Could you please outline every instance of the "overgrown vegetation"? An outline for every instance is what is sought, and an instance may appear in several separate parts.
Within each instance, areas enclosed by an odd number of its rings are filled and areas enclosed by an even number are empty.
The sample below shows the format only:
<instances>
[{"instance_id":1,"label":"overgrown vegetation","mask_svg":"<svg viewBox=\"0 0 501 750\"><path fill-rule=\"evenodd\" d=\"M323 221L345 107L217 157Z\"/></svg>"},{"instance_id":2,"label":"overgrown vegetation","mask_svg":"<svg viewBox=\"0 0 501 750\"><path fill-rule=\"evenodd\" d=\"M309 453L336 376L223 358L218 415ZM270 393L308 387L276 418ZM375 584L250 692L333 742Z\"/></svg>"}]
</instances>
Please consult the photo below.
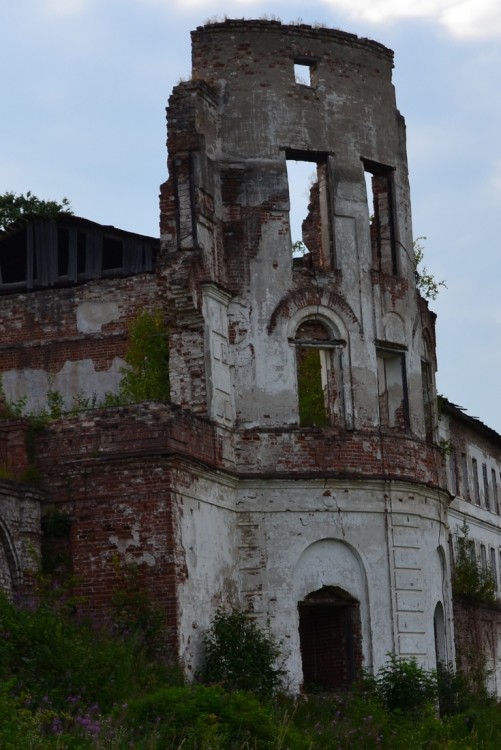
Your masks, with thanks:
<instances>
[{"instance_id":1,"label":"overgrown vegetation","mask_svg":"<svg viewBox=\"0 0 501 750\"><path fill-rule=\"evenodd\" d=\"M110 613L113 632L120 637L124 637L128 640L133 639L136 645L149 657L154 658L162 653L163 641L165 636L164 623L164 617L161 609L152 602L142 583L139 568L136 564L123 562L117 554L113 561L113 565L116 581L112 594L110 606Z\"/></svg>"},{"instance_id":2,"label":"overgrown vegetation","mask_svg":"<svg viewBox=\"0 0 501 750\"><path fill-rule=\"evenodd\" d=\"M320 354L318 349L297 348L298 369L298 396L300 425L305 426L316 426L320 427L329 425L329 418L325 405L320 362Z\"/></svg>"},{"instance_id":3,"label":"overgrown vegetation","mask_svg":"<svg viewBox=\"0 0 501 750\"><path fill-rule=\"evenodd\" d=\"M60 214L73 214L70 202L65 196L61 201L39 199L30 190L25 194L17 194L11 191L0 195L0 235L10 230L21 221L31 216L42 216L50 218L55 218Z\"/></svg>"},{"instance_id":4,"label":"overgrown vegetation","mask_svg":"<svg viewBox=\"0 0 501 750\"><path fill-rule=\"evenodd\" d=\"M470 537L468 525L464 519L456 544L456 551L453 580L453 590L455 595L465 597L482 603L491 604L497 603L497 590L496 581L492 572L488 567L479 562L476 556L474 542Z\"/></svg>"},{"instance_id":5,"label":"overgrown vegetation","mask_svg":"<svg viewBox=\"0 0 501 750\"><path fill-rule=\"evenodd\" d=\"M501 712L494 700L479 701L451 672L446 687L453 699L440 719L436 711L444 689L436 675L421 669L415 662L391 659L375 678L365 677L348 695L313 695L298 700L280 695L265 697L255 694L259 683L249 682L251 690L230 689L229 681L224 685L183 684L177 671L167 668L158 654L149 656L141 639L131 632L98 629L74 621L75 602L62 593L58 598L43 596L37 608L19 609L0 594L0 747L10 750L74 749L119 750L130 747L145 750L336 750L342 748L417 750L432 748L497 750L501 728ZM207 640L212 643L222 623L231 643L239 633L247 633L254 644L254 657L270 666L269 637L255 626L249 629L249 617L240 610L217 614ZM253 668L250 650L241 663L243 672ZM143 601L136 606L127 598L133 614L142 608ZM219 649L226 638L215 638ZM121 610L127 621L126 608Z\"/></svg>"}]
</instances>

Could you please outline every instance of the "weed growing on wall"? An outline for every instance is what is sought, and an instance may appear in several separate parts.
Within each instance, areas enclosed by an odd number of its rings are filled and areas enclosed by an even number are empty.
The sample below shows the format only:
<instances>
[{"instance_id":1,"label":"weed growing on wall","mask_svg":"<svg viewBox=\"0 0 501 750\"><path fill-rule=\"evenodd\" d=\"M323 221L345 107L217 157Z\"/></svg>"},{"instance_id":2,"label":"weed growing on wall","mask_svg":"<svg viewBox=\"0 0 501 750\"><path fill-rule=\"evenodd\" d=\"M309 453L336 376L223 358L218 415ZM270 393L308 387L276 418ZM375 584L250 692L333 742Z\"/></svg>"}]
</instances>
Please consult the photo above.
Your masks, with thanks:
<instances>
[{"instance_id":1,"label":"weed growing on wall","mask_svg":"<svg viewBox=\"0 0 501 750\"><path fill-rule=\"evenodd\" d=\"M205 665L203 676L206 682L219 684L230 690L248 690L260 695L269 696L281 689L285 672L281 665L280 648L271 635L262 630L249 613L235 607L229 610L220 607L215 613L211 626L204 635Z\"/></svg>"},{"instance_id":2,"label":"weed growing on wall","mask_svg":"<svg viewBox=\"0 0 501 750\"><path fill-rule=\"evenodd\" d=\"M423 265L424 255L424 249L420 242L427 237L417 237L413 244L416 282L416 287L424 299L429 300L435 300L440 292L440 288L447 288L447 283L443 280L437 281L434 275L430 273L427 267Z\"/></svg>"}]
</instances>

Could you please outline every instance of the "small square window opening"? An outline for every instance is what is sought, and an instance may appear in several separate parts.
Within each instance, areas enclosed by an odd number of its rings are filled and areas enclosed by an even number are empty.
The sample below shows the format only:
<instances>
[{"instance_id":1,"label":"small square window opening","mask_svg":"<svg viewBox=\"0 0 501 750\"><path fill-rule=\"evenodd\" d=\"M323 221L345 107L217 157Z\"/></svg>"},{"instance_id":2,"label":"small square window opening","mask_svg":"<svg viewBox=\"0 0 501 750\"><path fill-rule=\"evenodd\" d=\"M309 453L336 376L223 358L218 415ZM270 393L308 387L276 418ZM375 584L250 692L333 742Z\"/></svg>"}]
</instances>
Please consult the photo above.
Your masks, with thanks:
<instances>
[{"instance_id":1,"label":"small square window opening","mask_svg":"<svg viewBox=\"0 0 501 750\"><path fill-rule=\"evenodd\" d=\"M295 83L311 87L315 86L314 74L315 68L314 64L310 62L299 62L295 61L294 64L294 71Z\"/></svg>"}]
</instances>

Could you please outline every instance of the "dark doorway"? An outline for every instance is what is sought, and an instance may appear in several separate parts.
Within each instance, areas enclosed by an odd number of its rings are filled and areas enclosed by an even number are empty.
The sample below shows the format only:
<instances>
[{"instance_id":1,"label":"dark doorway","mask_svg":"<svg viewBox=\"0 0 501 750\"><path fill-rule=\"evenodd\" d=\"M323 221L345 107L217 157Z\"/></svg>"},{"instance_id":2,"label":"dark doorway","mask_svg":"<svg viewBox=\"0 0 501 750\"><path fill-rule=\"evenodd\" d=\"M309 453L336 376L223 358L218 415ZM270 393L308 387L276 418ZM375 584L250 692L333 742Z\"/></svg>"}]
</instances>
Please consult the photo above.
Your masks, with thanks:
<instances>
[{"instance_id":1,"label":"dark doorway","mask_svg":"<svg viewBox=\"0 0 501 750\"><path fill-rule=\"evenodd\" d=\"M447 667L446 640L445 619L443 606L441 602L438 602L435 608L434 619L434 632L435 644L436 662L437 668L441 667Z\"/></svg>"},{"instance_id":2,"label":"dark doorway","mask_svg":"<svg viewBox=\"0 0 501 750\"><path fill-rule=\"evenodd\" d=\"M361 632L358 602L345 592L334 587L326 587L308 595L304 601L299 603L299 629L304 685L305 691L333 691L347 689L357 675L361 666Z\"/></svg>"}]
</instances>

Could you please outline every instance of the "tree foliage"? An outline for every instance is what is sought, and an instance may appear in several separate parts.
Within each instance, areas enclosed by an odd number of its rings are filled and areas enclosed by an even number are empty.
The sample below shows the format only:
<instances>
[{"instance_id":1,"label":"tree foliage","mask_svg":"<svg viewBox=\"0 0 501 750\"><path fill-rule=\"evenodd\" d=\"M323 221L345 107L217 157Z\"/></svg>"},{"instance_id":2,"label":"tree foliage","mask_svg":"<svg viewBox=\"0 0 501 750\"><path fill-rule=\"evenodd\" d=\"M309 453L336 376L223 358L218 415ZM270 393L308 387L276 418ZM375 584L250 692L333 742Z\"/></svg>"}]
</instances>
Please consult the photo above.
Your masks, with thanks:
<instances>
[{"instance_id":1,"label":"tree foliage","mask_svg":"<svg viewBox=\"0 0 501 750\"><path fill-rule=\"evenodd\" d=\"M54 218L61 214L73 214L70 202L65 196L61 201L49 200L40 199L30 191L25 194L17 194L11 191L8 191L0 196L0 234L4 233L10 230L20 221L34 215Z\"/></svg>"}]
</instances>

